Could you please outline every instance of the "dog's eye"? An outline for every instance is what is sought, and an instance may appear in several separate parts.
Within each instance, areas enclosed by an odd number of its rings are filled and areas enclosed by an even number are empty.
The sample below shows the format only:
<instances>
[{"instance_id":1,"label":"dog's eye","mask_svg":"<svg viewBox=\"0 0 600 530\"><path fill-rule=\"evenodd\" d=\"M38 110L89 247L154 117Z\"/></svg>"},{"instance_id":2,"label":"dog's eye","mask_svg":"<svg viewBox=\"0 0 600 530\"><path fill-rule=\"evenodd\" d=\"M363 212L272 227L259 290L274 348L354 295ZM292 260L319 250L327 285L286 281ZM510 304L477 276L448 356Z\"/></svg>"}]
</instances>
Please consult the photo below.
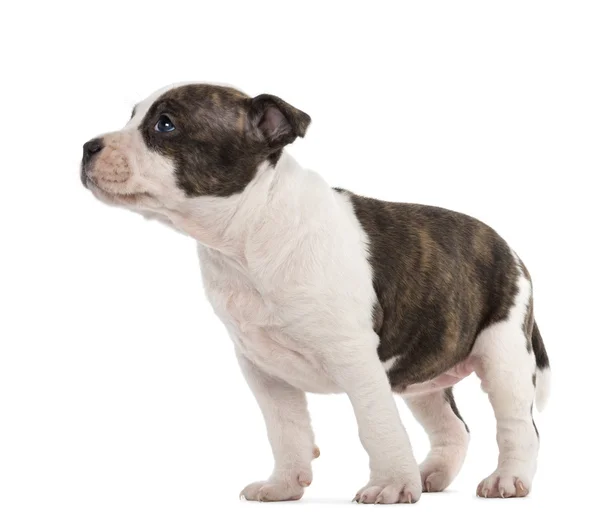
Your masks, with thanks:
<instances>
[{"instance_id":1,"label":"dog's eye","mask_svg":"<svg viewBox=\"0 0 600 530\"><path fill-rule=\"evenodd\" d=\"M155 131L160 132L167 132L174 131L175 127L169 117L165 115L161 115L158 120L154 127Z\"/></svg>"}]
</instances>

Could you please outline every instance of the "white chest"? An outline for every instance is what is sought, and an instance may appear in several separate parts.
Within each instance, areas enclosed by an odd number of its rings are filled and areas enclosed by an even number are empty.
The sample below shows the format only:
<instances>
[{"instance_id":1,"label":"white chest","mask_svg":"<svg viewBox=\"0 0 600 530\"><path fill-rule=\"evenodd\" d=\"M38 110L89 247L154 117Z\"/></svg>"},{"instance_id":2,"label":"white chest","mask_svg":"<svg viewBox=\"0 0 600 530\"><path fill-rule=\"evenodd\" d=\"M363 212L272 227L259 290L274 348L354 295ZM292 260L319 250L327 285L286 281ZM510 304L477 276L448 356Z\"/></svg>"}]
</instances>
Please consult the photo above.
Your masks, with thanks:
<instances>
[{"instance_id":1,"label":"white chest","mask_svg":"<svg viewBox=\"0 0 600 530\"><path fill-rule=\"evenodd\" d=\"M263 371L307 392L320 393L332 393L340 391L326 376L319 361L319 353L316 349L294 340L287 324L290 318L289 308L281 305L271 298L261 293L244 274L233 265L217 258L201 254L201 263L207 296L215 311L226 327L239 353L246 357Z\"/></svg>"}]
</instances>

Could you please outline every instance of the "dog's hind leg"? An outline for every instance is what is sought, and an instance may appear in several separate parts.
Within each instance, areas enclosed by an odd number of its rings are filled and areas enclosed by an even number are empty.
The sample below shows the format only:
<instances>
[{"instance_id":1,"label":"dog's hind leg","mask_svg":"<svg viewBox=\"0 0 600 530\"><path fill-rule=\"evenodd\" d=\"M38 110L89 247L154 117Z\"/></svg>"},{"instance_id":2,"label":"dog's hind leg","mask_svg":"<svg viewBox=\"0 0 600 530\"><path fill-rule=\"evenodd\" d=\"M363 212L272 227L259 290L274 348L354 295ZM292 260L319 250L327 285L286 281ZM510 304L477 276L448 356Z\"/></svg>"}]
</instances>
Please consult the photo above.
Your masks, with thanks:
<instances>
[{"instance_id":1,"label":"dog's hind leg","mask_svg":"<svg viewBox=\"0 0 600 530\"><path fill-rule=\"evenodd\" d=\"M451 387L426 394L406 395L403 398L416 419L424 428L429 438L431 447L429 453L420 466L423 491L428 492L438 492L444 490L454 479L462 467L466 454L470 436L468 428L460 415L456 406Z\"/></svg>"},{"instance_id":2,"label":"dog's hind leg","mask_svg":"<svg viewBox=\"0 0 600 530\"><path fill-rule=\"evenodd\" d=\"M507 319L493 324L481 332L476 341L473 350L475 370L482 382L482 389L487 393L497 419L497 438L499 456L496 470L479 484L476 495L483 497L523 497L529 493L536 468L539 442L538 435L532 416L532 410L535 394L536 359L531 344L531 325L533 321L530 280L523 274L518 281L519 289Z\"/></svg>"}]
</instances>

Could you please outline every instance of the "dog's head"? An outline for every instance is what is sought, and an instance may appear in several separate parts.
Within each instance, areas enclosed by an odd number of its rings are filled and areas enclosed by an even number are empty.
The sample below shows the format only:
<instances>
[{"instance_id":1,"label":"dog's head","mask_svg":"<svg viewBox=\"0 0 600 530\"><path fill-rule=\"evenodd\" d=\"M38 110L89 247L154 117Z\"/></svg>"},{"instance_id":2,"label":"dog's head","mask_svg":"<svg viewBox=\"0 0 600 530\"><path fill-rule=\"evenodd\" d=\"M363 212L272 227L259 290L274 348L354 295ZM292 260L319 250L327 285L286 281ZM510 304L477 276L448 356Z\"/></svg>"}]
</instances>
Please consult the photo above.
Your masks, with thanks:
<instances>
[{"instance_id":1,"label":"dog's head","mask_svg":"<svg viewBox=\"0 0 600 530\"><path fill-rule=\"evenodd\" d=\"M233 88L203 84L189 84L159 91L135 106L130 120L122 130L103 135L84 144L81 171L82 182L100 199L108 203L142 211L179 210L186 200L200 196L226 197L241 192L254 177L259 167L265 163L275 164L284 146L303 136L310 122L310 117L277 97L265 94L252 98Z\"/></svg>"}]
</instances>

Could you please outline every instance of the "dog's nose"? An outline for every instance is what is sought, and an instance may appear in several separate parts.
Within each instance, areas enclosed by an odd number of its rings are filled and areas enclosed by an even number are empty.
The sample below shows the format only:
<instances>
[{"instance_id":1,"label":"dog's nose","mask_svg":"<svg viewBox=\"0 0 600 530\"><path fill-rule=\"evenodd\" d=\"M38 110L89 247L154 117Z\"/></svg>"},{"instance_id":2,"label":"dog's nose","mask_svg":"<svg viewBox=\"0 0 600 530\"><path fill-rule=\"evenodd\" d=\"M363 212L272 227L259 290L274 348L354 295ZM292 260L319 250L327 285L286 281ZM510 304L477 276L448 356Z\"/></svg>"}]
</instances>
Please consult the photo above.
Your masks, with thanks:
<instances>
[{"instance_id":1,"label":"dog's nose","mask_svg":"<svg viewBox=\"0 0 600 530\"><path fill-rule=\"evenodd\" d=\"M83 158L84 162L88 161L97 153L103 148L103 143L101 139L94 139L87 142L83 145Z\"/></svg>"}]
</instances>

